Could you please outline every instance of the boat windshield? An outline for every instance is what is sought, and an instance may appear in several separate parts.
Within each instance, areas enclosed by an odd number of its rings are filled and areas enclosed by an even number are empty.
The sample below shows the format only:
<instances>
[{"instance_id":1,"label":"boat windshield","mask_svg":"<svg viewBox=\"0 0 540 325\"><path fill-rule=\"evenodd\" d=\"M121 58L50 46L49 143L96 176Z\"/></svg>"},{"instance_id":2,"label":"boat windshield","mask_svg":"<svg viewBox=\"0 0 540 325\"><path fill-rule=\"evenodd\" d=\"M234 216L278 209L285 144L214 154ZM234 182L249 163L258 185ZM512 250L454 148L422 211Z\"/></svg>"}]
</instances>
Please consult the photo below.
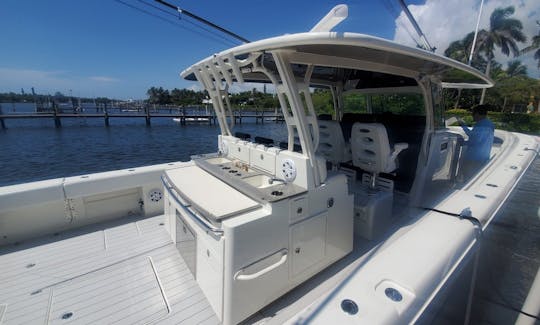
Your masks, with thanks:
<instances>
[{"instance_id":1,"label":"boat windshield","mask_svg":"<svg viewBox=\"0 0 540 325\"><path fill-rule=\"evenodd\" d=\"M404 93L382 94L370 94L348 93L343 95L344 107L344 114L350 113L379 114L411 115L418 116L425 116L426 114L423 95L418 93Z\"/></svg>"}]
</instances>

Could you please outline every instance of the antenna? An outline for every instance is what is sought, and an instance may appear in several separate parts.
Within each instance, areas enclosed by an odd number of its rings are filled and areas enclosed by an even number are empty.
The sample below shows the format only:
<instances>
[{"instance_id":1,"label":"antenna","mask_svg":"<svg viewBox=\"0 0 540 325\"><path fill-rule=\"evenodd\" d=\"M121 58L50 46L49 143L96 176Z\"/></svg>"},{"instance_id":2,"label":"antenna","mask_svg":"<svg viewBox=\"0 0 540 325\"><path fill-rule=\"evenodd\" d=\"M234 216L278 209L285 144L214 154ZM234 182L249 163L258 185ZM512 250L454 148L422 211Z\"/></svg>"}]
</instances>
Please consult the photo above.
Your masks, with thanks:
<instances>
[{"instance_id":1,"label":"antenna","mask_svg":"<svg viewBox=\"0 0 540 325\"><path fill-rule=\"evenodd\" d=\"M327 15L320 20L309 32L328 32L332 30L336 26L348 17L348 6L344 4L336 6L329 11Z\"/></svg>"},{"instance_id":2,"label":"antenna","mask_svg":"<svg viewBox=\"0 0 540 325\"><path fill-rule=\"evenodd\" d=\"M228 35L245 43L250 43L250 41L232 32L213 23L188 11L162 0L154 0L157 2L161 4L177 11L181 14L184 14L202 23L218 30Z\"/></svg>"},{"instance_id":3,"label":"antenna","mask_svg":"<svg viewBox=\"0 0 540 325\"><path fill-rule=\"evenodd\" d=\"M428 51L435 52L436 48L431 46L427 39L414 18L408 9L404 1L405 0L398 0L402 8L409 20L420 37L420 38L424 44L425 49L430 50Z\"/></svg>"},{"instance_id":4,"label":"antenna","mask_svg":"<svg viewBox=\"0 0 540 325\"><path fill-rule=\"evenodd\" d=\"M473 57L474 50L476 45L478 31L481 17L483 8L484 0L481 0L481 2L478 16L477 21L475 32L472 45L468 62L469 65L471 65Z\"/></svg>"}]
</instances>

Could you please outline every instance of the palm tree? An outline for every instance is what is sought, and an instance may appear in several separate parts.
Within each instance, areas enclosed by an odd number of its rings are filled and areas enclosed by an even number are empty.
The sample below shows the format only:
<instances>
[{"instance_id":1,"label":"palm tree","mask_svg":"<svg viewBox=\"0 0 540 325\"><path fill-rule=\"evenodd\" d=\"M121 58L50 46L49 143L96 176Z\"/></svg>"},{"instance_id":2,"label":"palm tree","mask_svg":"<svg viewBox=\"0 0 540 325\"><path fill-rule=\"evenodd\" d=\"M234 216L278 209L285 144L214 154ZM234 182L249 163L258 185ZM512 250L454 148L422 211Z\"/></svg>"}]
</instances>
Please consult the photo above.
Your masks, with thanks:
<instances>
[{"instance_id":1,"label":"palm tree","mask_svg":"<svg viewBox=\"0 0 540 325\"><path fill-rule=\"evenodd\" d=\"M467 36L461 40L457 40L449 44L448 48L445 50L444 55L455 60L463 63L467 63L468 58L470 50L471 42L468 42L469 35L475 34L471 32Z\"/></svg>"},{"instance_id":2,"label":"palm tree","mask_svg":"<svg viewBox=\"0 0 540 325\"><path fill-rule=\"evenodd\" d=\"M471 49L474 36L474 32L469 32L463 39L452 42L446 50L445 49L444 55L448 57L463 63L468 64L468 61ZM485 69L487 62L483 57L479 55L475 55L472 60L471 65L477 69Z\"/></svg>"},{"instance_id":3,"label":"palm tree","mask_svg":"<svg viewBox=\"0 0 540 325\"><path fill-rule=\"evenodd\" d=\"M511 82L515 82L516 79L520 79L527 76L527 66L523 65L521 61L517 60L507 62L507 68L508 69L504 70L500 67L495 66L492 70L492 75L494 80L496 80L498 84L508 83ZM502 108L503 113L506 108L508 97L506 94L504 97Z\"/></svg>"},{"instance_id":4,"label":"palm tree","mask_svg":"<svg viewBox=\"0 0 540 325\"><path fill-rule=\"evenodd\" d=\"M522 53L525 53L530 52L536 49L535 53L534 54L534 59L538 61L538 67L540 70L540 30L538 34L539 35L533 36L531 43L531 45L527 47L522 50ZM540 20L535 23L540 26Z\"/></svg>"},{"instance_id":5,"label":"palm tree","mask_svg":"<svg viewBox=\"0 0 540 325\"><path fill-rule=\"evenodd\" d=\"M461 40L457 40L449 44L449 47L445 50L444 55L457 61L464 63L466 63L468 59L470 46L470 42L467 42L467 36ZM457 92L456 100L454 105L454 109L458 107L461 96L462 89L458 87ZM468 35L473 34L472 32Z\"/></svg>"},{"instance_id":6,"label":"palm tree","mask_svg":"<svg viewBox=\"0 0 540 325\"><path fill-rule=\"evenodd\" d=\"M474 36L474 32L469 32L463 39L455 41L449 44L449 47L445 50L444 55L448 57L463 63L467 64L468 62L473 40ZM487 63L485 59L481 55L477 55L473 57L471 65L477 69L481 69L485 70ZM456 102L455 100L454 108L458 107L460 99L461 99L462 89L458 87L457 91Z\"/></svg>"},{"instance_id":7,"label":"palm tree","mask_svg":"<svg viewBox=\"0 0 540 325\"><path fill-rule=\"evenodd\" d=\"M508 78L517 77L523 77L527 76L527 68L525 65L524 66L520 60L512 60L514 61L509 61L507 64L506 74Z\"/></svg>"},{"instance_id":8,"label":"palm tree","mask_svg":"<svg viewBox=\"0 0 540 325\"><path fill-rule=\"evenodd\" d=\"M494 58L494 54L495 48L499 48L504 55L509 56L511 52L514 56L518 56L520 53L517 43L526 41L526 37L522 31L523 26L520 20L514 18L510 18L514 13L515 10L513 6L511 6L504 8L498 8L494 10L490 17L490 26L489 30L481 30L478 34L478 43L477 50L485 55L487 59L486 75L490 75L491 62ZM483 103L485 95L485 88L482 92L480 103Z\"/></svg>"}]
</instances>

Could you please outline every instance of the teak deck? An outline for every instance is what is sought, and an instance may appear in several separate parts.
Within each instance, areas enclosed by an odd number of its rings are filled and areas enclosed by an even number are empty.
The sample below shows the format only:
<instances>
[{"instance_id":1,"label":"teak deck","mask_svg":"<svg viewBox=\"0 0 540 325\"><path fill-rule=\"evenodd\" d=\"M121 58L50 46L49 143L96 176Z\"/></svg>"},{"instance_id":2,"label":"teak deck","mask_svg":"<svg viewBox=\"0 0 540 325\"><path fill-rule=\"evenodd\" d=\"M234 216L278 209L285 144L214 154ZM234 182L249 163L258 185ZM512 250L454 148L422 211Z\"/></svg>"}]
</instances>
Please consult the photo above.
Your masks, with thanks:
<instances>
[{"instance_id":1,"label":"teak deck","mask_svg":"<svg viewBox=\"0 0 540 325\"><path fill-rule=\"evenodd\" d=\"M0 249L0 324L65 324L114 323L145 324L149 323L166 324L217 324L219 321L163 226L163 215L146 219L127 218L111 223L89 226L79 230L63 233Z\"/></svg>"}]
</instances>

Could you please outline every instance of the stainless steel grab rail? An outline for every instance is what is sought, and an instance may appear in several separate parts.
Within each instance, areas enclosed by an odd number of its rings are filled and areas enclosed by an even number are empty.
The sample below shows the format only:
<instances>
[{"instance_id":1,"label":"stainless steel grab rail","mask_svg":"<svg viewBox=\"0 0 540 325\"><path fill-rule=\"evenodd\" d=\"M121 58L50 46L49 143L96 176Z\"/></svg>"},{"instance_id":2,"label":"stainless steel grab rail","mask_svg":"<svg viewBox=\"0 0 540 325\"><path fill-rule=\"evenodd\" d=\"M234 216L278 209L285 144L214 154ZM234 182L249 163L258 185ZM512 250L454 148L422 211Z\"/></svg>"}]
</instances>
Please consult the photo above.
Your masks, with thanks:
<instances>
[{"instance_id":1,"label":"stainless steel grab rail","mask_svg":"<svg viewBox=\"0 0 540 325\"><path fill-rule=\"evenodd\" d=\"M210 233L215 236L219 237L223 236L223 230L212 225L203 217L199 215L190 209L191 205L187 202L188 200L184 199L180 193L172 186L166 177L161 176L162 183L167 191L176 202L180 204L187 216L194 221L205 230L207 234Z\"/></svg>"},{"instance_id":2,"label":"stainless steel grab rail","mask_svg":"<svg viewBox=\"0 0 540 325\"><path fill-rule=\"evenodd\" d=\"M287 261L288 251L286 248L283 248L278 251L271 254L243 268L236 272L233 278L239 281L253 280L258 278L274 270L283 265ZM252 273L248 273L248 269L269 259L277 256L280 255L278 260L274 263L262 269L256 271Z\"/></svg>"}]
</instances>

